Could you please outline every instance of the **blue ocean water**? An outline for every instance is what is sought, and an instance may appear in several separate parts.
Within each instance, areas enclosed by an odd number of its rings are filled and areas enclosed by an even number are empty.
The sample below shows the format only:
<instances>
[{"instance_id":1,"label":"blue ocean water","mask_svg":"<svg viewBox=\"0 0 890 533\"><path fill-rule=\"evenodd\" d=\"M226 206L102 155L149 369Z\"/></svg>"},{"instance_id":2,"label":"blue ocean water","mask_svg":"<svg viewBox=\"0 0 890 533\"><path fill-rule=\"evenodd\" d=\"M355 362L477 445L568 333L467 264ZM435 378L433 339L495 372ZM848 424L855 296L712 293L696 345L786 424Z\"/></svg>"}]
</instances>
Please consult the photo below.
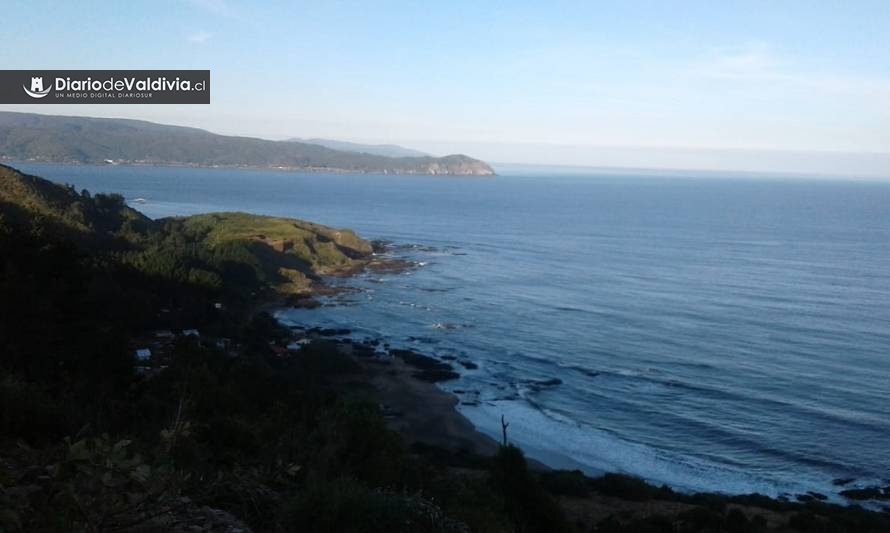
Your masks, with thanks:
<instances>
[{"instance_id":1,"label":"blue ocean water","mask_svg":"<svg viewBox=\"0 0 890 533\"><path fill-rule=\"evenodd\" d=\"M890 184L796 179L688 176L681 173L510 173L494 178L467 178L307 174L259 171L108 166L85 167L21 164L23 170L94 191L120 192L151 217L231 210L290 216L357 230L362 236L389 240L419 267L398 275L367 274L345 282L360 289L321 309L281 311L281 320L314 325L351 327L359 337L375 337L429 354L473 361L479 366L444 387L460 391L461 410L480 430L499 436L501 414L510 421L510 436L531 455L554 465L630 473L682 489L777 495L819 491L837 499L836 478L856 478L852 486L888 481L890 466Z\"/></svg>"}]
</instances>

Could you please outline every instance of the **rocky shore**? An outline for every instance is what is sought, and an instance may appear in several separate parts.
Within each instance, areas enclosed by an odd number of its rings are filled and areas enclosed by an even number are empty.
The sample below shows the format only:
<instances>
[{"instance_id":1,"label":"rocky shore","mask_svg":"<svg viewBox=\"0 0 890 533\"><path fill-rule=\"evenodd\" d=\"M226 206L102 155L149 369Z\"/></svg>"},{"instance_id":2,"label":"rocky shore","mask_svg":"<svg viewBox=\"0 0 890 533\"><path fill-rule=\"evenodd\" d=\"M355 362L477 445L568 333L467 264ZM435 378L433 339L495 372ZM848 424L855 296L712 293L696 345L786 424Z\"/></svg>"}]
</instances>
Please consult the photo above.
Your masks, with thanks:
<instances>
[{"instance_id":1,"label":"rocky shore","mask_svg":"<svg viewBox=\"0 0 890 533\"><path fill-rule=\"evenodd\" d=\"M400 433L408 444L432 446L451 451L487 456L497 451L498 443L478 430L455 409L459 401L456 396L438 387L436 383L455 379L460 376L451 364L412 350L392 348L378 340L357 341L351 338L351 330L345 329L307 328L291 326L291 339L279 343L289 350L281 357L300 357L301 353L310 351L327 356L345 356L355 363L355 368L334 380L338 387L364 389L375 397L390 428Z\"/></svg>"},{"instance_id":2,"label":"rocky shore","mask_svg":"<svg viewBox=\"0 0 890 533\"><path fill-rule=\"evenodd\" d=\"M440 388L436 384L458 377L457 369L449 363L412 350L393 348L379 339L356 340L349 329L290 326L286 357L346 358L355 365L332 378L331 385L341 392L362 392L371 395L379 406L388 427L399 434L410 449L421 455L443 460L453 469L472 471L498 452L501 443L480 432L456 409L460 398ZM699 531L710 520L735 521L745 531L881 531L871 524L890 524L890 509L871 506L866 509L827 503L825 494L811 493L775 499L760 495L686 494L619 474L591 478L578 471L553 470L538 462L529 461L529 466L538 473L548 490L558 496L559 505L572 522L586 530L607 524L618 529L602 529L608 531L638 531L655 523L700 520L690 531ZM856 502L883 500L887 488L875 488L845 490L845 496ZM862 524L863 529L832 529L830 525L847 522ZM811 521L824 529L809 529ZM848 484L853 480L837 480L837 483Z\"/></svg>"},{"instance_id":3,"label":"rocky shore","mask_svg":"<svg viewBox=\"0 0 890 533\"><path fill-rule=\"evenodd\" d=\"M293 345L295 357L307 345L348 357L356 363L356 371L338 381L338 386L364 388L377 400L390 428L399 433L410 446L429 447L467 456L492 456L501 444L478 430L456 408L462 401L460 396L441 388L436 384L459 378L461 369L477 368L472 361L448 357L436 358L414 350L390 346L382 339L355 339L350 329L307 328L302 326L291 326L295 339L300 339L303 344ZM667 498L664 502L640 507L638 503L605 498L596 502L565 500L569 509L590 519L600 519L618 507L633 515L647 516L651 513L667 511L681 512L695 506L688 499L706 496L729 502L735 501L740 511L762 516L768 525L777 525L801 504L844 508L827 502L827 495L815 492L782 496L776 500L758 495L732 497L724 495L682 495L665 488L659 489L651 488ZM890 506L881 504L890 500L890 486L855 486L855 479L837 479L834 485L845 488L839 492L852 506L865 505L867 509L890 512ZM362 268L385 274L399 273L416 266L393 256L390 243L374 242L375 255ZM314 287L313 292L289 300L285 307L312 308L322 305L316 297L330 295L349 289L328 287L322 283ZM542 387L560 385L560 379L530 383ZM530 460L531 466L541 472L549 471L548 466Z\"/></svg>"}]
</instances>

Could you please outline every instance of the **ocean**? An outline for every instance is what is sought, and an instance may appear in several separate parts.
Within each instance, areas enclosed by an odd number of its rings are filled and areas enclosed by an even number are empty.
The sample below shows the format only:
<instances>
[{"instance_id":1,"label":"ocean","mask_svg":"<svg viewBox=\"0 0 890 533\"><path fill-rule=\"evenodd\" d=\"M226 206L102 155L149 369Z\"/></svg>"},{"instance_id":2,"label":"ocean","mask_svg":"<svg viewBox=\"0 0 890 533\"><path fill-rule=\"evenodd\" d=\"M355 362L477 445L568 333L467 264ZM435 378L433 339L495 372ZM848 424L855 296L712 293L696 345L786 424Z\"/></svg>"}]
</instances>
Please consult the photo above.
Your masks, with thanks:
<instances>
[{"instance_id":1,"label":"ocean","mask_svg":"<svg viewBox=\"0 0 890 533\"><path fill-rule=\"evenodd\" d=\"M151 217L234 210L300 218L355 230L365 238L391 240L393 253L413 261L416 267L400 274L366 274L340 282L356 288L315 310L282 310L277 317L287 323L351 328L357 338L380 338L394 346L478 365L442 386L461 397L460 411L484 432L499 438L501 414L509 421L509 436L531 456L553 466L628 473L682 490L779 495L818 491L838 502L840 489L890 482L890 183L674 172L511 170L493 178L288 173L270 171L149 167L16 164L22 170L94 192L118 192ZM856 480L842 488L833 482L841 477Z\"/></svg>"}]
</instances>

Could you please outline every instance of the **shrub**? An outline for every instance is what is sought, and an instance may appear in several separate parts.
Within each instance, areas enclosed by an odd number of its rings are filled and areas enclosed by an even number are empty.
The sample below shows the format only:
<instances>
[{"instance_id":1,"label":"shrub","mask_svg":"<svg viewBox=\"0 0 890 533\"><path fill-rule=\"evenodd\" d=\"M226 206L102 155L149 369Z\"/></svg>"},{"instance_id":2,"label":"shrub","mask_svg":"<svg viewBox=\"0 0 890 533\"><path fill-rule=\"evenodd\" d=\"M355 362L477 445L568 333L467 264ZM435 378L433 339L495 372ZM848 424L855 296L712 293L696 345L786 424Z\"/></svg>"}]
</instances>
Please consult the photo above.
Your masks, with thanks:
<instances>
[{"instance_id":1,"label":"shrub","mask_svg":"<svg viewBox=\"0 0 890 533\"><path fill-rule=\"evenodd\" d=\"M11 376L0 376L0 435L24 439L32 444L46 439L60 436L66 426L62 410L56 402L40 387Z\"/></svg>"},{"instance_id":2,"label":"shrub","mask_svg":"<svg viewBox=\"0 0 890 533\"><path fill-rule=\"evenodd\" d=\"M317 446L313 471L323 478L334 478L349 475L371 485L403 486L407 474L408 458L399 435L387 429L378 407L360 396L343 398L337 405L322 412L319 426L310 438Z\"/></svg>"},{"instance_id":3,"label":"shrub","mask_svg":"<svg viewBox=\"0 0 890 533\"><path fill-rule=\"evenodd\" d=\"M106 435L98 438L73 441L66 439L64 448L55 450L52 457L40 457L38 453L26 452L27 467L16 469L0 487L0 503L8 508L0 513L0 526L11 531L34 531L53 532L86 531L103 532L120 531L146 523L181 506L178 487L181 480L180 476L165 465L149 465L140 454L130 451L130 440L111 441Z\"/></svg>"},{"instance_id":4,"label":"shrub","mask_svg":"<svg viewBox=\"0 0 890 533\"><path fill-rule=\"evenodd\" d=\"M527 464L521 449L512 445L501 446L493 460L491 472L494 489L503 499L505 512L511 519L517 531L534 532L549 532L569 531L570 529L560 509L554 500L543 490L541 486L528 470Z\"/></svg>"},{"instance_id":5,"label":"shrub","mask_svg":"<svg viewBox=\"0 0 890 533\"><path fill-rule=\"evenodd\" d=\"M594 479L591 482L592 487L601 494L634 501L644 501L652 499L671 499L674 495L673 491L669 488L665 486L659 488L649 484L640 479L621 474L610 473Z\"/></svg>"},{"instance_id":6,"label":"shrub","mask_svg":"<svg viewBox=\"0 0 890 533\"><path fill-rule=\"evenodd\" d=\"M251 426L244 421L233 417L219 416L212 419L202 432L201 440L207 443L216 462L232 464L244 457L254 457L260 448L260 443Z\"/></svg>"},{"instance_id":7,"label":"shrub","mask_svg":"<svg viewBox=\"0 0 890 533\"><path fill-rule=\"evenodd\" d=\"M579 470L554 470L541 473L539 477L542 486L550 493L555 495L564 496L583 497L588 495L591 491L591 484L589 479Z\"/></svg>"},{"instance_id":8,"label":"shrub","mask_svg":"<svg viewBox=\"0 0 890 533\"><path fill-rule=\"evenodd\" d=\"M330 533L448 533L469 532L468 526L450 518L434 503L417 495L410 495L369 488L356 481L348 479L340 479L330 482L320 482L298 495L284 505L281 514L281 524L284 531Z\"/></svg>"}]
</instances>

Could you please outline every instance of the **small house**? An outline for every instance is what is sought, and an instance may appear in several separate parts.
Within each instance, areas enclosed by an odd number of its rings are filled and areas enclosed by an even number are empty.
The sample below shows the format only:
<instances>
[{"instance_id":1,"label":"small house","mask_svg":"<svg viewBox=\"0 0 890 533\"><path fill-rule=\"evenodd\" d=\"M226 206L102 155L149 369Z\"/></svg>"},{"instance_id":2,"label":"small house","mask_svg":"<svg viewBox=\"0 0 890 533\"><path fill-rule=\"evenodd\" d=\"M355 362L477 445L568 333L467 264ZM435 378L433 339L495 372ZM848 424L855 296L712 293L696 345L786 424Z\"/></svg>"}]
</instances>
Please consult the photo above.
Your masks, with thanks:
<instances>
[{"instance_id":1,"label":"small house","mask_svg":"<svg viewBox=\"0 0 890 533\"><path fill-rule=\"evenodd\" d=\"M146 348L136 349L135 353L136 359L140 361L146 361L150 359L152 354L150 349Z\"/></svg>"},{"instance_id":2,"label":"small house","mask_svg":"<svg viewBox=\"0 0 890 533\"><path fill-rule=\"evenodd\" d=\"M186 329L182 331L183 336L190 337L200 337L200 334L198 330L194 329Z\"/></svg>"}]
</instances>

